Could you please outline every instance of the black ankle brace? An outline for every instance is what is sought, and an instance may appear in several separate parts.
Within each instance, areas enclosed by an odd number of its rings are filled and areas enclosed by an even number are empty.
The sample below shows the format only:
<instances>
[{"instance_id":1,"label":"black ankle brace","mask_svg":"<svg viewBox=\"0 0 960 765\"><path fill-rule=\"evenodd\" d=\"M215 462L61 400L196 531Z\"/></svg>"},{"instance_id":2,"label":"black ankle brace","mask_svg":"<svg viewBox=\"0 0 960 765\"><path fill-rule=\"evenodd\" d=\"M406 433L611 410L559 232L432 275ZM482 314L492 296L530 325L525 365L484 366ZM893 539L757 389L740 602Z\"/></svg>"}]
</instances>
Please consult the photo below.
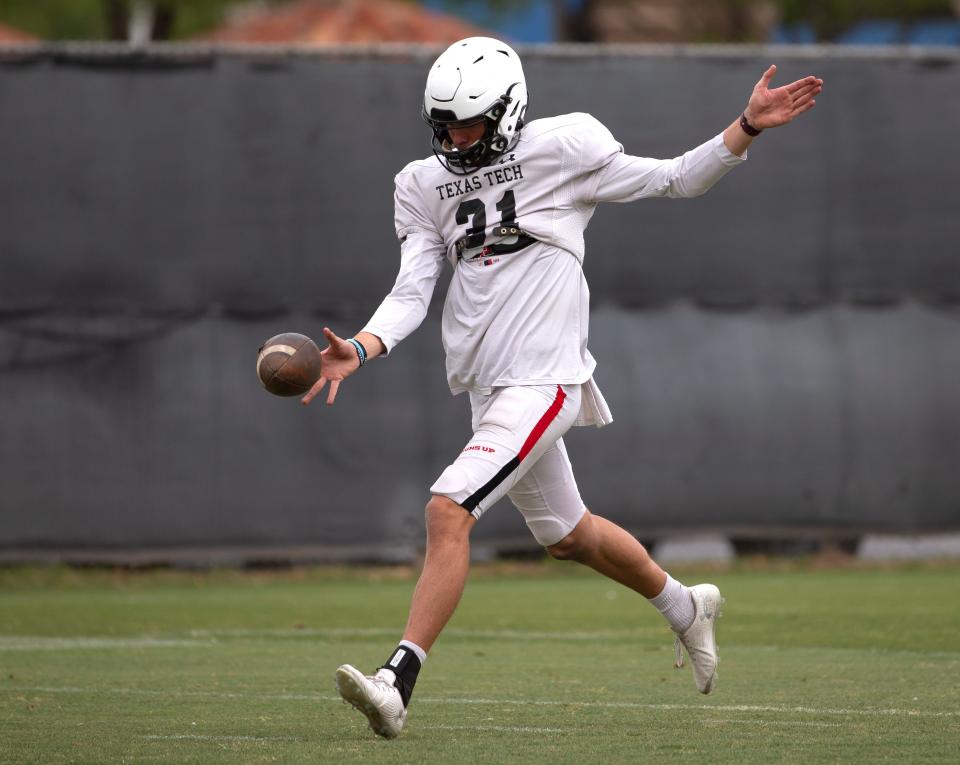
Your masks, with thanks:
<instances>
[{"instance_id":1,"label":"black ankle brace","mask_svg":"<svg viewBox=\"0 0 960 765\"><path fill-rule=\"evenodd\" d=\"M419 658L409 647L400 645L393 653L388 661L381 667L393 671L396 675L395 686L398 690L405 707L407 706L413 691L421 665Z\"/></svg>"}]
</instances>

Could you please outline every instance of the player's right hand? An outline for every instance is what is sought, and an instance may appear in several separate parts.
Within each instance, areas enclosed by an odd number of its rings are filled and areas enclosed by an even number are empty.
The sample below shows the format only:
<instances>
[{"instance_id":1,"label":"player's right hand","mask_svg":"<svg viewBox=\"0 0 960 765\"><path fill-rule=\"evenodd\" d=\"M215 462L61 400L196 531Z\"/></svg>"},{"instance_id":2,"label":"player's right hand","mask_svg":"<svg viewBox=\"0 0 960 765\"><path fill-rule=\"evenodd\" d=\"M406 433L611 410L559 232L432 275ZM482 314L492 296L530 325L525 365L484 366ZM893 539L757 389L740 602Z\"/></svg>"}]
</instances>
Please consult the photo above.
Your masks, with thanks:
<instances>
[{"instance_id":1,"label":"player's right hand","mask_svg":"<svg viewBox=\"0 0 960 765\"><path fill-rule=\"evenodd\" d=\"M327 347L321 351L321 375L311 388L300 401L305 405L309 404L330 382L326 402L328 406L333 405L337 394L340 382L358 369L360 365L357 351L353 345L335 334L330 329L325 327L323 333L328 343Z\"/></svg>"}]
</instances>

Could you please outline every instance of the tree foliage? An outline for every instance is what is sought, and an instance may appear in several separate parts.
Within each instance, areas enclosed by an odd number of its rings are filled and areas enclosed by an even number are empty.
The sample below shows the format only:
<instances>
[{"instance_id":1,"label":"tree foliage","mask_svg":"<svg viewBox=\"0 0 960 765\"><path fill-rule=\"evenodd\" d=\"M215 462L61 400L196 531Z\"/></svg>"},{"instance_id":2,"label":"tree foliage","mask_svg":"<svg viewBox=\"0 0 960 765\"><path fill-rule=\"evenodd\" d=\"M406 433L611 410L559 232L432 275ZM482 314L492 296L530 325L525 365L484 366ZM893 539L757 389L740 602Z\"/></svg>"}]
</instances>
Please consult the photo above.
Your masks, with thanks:
<instances>
[{"instance_id":1,"label":"tree foliage","mask_svg":"<svg viewBox=\"0 0 960 765\"><path fill-rule=\"evenodd\" d=\"M42 39L60 40L125 39L127 20L136 0L0 0L0 21L28 32ZM155 39L186 39L215 27L221 23L230 7L244 4L235 0L152 0ZM280 3L284 0L260 0L272 4Z\"/></svg>"},{"instance_id":2,"label":"tree foliage","mask_svg":"<svg viewBox=\"0 0 960 765\"><path fill-rule=\"evenodd\" d=\"M952 0L774 0L780 9L782 22L789 25L804 22L811 24L820 40L829 41L834 39L859 21L879 19L892 19L907 23L924 18L951 17L954 13Z\"/></svg>"}]
</instances>

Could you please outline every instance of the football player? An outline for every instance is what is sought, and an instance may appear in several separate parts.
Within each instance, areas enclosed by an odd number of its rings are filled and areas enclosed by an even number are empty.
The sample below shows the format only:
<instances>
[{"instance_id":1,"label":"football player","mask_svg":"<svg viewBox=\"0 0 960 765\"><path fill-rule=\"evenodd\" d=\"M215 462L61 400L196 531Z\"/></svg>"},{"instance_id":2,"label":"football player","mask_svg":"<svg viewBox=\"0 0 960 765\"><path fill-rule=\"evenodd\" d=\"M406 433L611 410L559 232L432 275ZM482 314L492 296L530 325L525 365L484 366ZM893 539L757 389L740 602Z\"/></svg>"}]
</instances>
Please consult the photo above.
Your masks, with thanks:
<instances>
[{"instance_id":1,"label":"football player","mask_svg":"<svg viewBox=\"0 0 960 765\"><path fill-rule=\"evenodd\" d=\"M400 269L394 287L361 331L346 340L325 327L322 376L302 400L309 404L329 382L326 401L332 406L341 383L371 359L389 353L422 322L445 260L453 266L441 323L450 391L470 394L473 436L431 487L426 510L426 554L401 641L372 677L345 663L334 673L340 695L365 715L375 733L391 739L401 733L414 685L425 657L459 603L469 568L469 532L487 510L506 494L522 515L535 538L553 557L582 563L639 593L661 612L676 634L677 666L682 666L685 647L698 691L710 694L716 675L715 625L723 598L714 584L683 585L664 571L630 533L587 509L580 495L562 437L574 425L607 425L612 415L593 377L595 362L588 349L589 293L583 270L585 228L599 202L626 202L651 197L692 197L702 194L745 158L749 144L764 130L784 125L813 106L824 82L812 75L772 90L775 65L764 71L741 114L721 133L673 160L629 156L604 125L588 114L575 113L527 122L527 89L521 62L512 47L495 39L476 37L454 43L433 63L426 81L422 115L432 132L433 156L409 163L395 178L395 226L401 245Z\"/></svg>"}]
</instances>

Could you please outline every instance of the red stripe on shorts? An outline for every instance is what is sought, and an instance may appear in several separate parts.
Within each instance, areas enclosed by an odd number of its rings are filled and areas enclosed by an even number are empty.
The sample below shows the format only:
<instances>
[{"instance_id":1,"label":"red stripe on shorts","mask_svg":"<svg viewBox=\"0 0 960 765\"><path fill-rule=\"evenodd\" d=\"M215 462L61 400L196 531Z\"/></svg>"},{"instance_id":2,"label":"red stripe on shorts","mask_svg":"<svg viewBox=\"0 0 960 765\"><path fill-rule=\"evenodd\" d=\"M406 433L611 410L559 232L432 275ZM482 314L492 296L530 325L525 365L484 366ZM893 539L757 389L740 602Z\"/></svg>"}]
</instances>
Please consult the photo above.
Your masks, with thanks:
<instances>
[{"instance_id":1,"label":"red stripe on shorts","mask_svg":"<svg viewBox=\"0 0 960 765\"><path fill-rule=\"evenodd\" d=\"M559 413L566 397L562 388L559 384L557 387L557 394L552 404L538 422L527 438L519 451L517 456L519 460L523 460Z\"/></svg>"}]
</instances>

